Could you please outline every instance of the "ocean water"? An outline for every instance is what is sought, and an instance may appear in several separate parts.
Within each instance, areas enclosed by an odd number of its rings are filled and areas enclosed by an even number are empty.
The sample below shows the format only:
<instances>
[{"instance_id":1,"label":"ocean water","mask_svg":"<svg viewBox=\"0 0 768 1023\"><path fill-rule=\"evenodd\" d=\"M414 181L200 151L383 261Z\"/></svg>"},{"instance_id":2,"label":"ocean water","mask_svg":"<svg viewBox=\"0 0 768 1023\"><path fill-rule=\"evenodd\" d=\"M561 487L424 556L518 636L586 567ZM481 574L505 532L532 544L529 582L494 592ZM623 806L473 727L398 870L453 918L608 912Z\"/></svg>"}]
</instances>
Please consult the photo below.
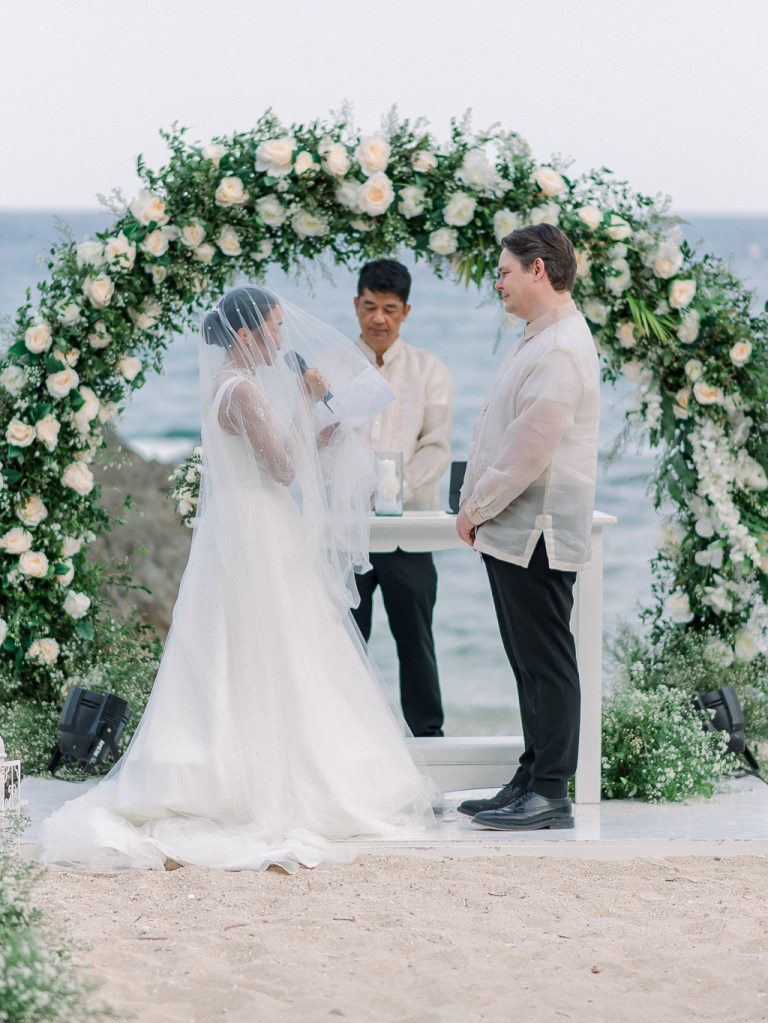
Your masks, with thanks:
<instances>
[{"instance_id":1,"label":"ocean water","mask_svg":"<svg viewBox=\"0 0 768 1023\"><path fill-rule=\"evenodd\" d=\"M478 556L464 550L438 553L439 591L434 630L447 715L446 730L453 734L505 734L515 727L517 712L513 680L499 640L485 575ZM466 458L471 429L496 368L512 337L506 332L497 344L500 305L490 289L484 293L436 278L428 268L415 265L411 315L402 334L407 341L440 354L450 370L456 391L452 444L455 459ZM631 443L609 464L608 456L622 427L629 386L604 386L601 426L601 466L598 477L597 507L619 519L605 534L604 622L608 633L622 620L636 621L638 607L650 599L649 563L655 548L657 519L646 491L654 456L651 450ZM198 442L196 338L181 336L175 339L165 355L164 372L150 379L134 397L119 427L122 436L143 454L175 463ZM45 259L60 227L54 212L0 212L0 317L11 318L30 287L45 276ZM729 259L735 272L755 290L756 303L768 300L768 217L691 217L684 229L686 237L700 249ZM269 286L354 338L358 333L352 305L355 275L329 266L331 281L319 266L293 280L275 269L268 276ZM385 677L393 681L397 673L396 655L381 604L377 603L371 649ZM108 226L112 217L97 213L75 213L63 217L77 240ZM444 507L447 503L447 482L444 486Z\"/></svg>"}]
</instances>

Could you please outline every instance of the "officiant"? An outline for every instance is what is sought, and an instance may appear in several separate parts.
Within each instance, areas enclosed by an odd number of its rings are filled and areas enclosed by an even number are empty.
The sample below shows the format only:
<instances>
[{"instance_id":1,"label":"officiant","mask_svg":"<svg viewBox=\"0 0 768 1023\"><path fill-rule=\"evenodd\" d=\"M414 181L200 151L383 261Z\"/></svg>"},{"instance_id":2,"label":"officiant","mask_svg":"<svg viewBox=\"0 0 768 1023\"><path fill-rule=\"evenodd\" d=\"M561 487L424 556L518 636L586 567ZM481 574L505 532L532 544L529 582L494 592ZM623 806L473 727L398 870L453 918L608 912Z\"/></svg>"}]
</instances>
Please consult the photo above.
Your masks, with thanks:
<instances>
[{"instance_id":1,"label":"officiant","mask_svg":"<svg viewBox=\"0 0 768 1023\"><path fill-rule=\"evenodd\" d=\"M410 312L411 275L406 267L395 260L381 259L366 263L360 271L354 305L360 328L359 348L384 377L397 397L364 428L364 437L374 451L402 452L404 510L439 510L440 481L452 458L449 441L452 413L452 386L446 366L436 355L407 343L399 333ZM406 722L415 736L441 736L444 718L432 629L433 612L437 591L437 574L432 553L400 551L371 554L372 571L357 577L361 604L351 612L366 643L371 633L373 594L379 586L398 654L401 705Z\"/></svg>"}]
</instances>

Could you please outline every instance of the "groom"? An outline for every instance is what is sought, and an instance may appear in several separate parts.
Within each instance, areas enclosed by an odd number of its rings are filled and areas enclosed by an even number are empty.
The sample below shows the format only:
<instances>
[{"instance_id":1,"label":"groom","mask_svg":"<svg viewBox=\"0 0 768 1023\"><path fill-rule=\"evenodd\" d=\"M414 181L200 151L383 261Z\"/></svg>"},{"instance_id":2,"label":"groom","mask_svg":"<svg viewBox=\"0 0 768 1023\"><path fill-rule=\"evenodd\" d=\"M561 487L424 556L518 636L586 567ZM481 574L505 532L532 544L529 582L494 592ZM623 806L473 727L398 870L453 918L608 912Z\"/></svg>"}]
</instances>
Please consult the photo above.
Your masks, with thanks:
<instances>
[{"instance_id":1,"label":"groom","mask_svg":"<svg viewBox=\"0 0 768 1023\"><path fill-rule=\"evenodd\" d=\"M570 620L576 572L589 564L596 466L599 407L599 365L589 327L570 296L577 266L570 240L552 224L518 229L503 239L496 285L507 311L527 321L523 339L502 363L474 432L457 521L459 536L483 556L504 647L516 678L525 746L514 778L491 799L465 801L457 808L485 827L507 831L574 827L567 785L577 765L580 712L580 684Z\"/></svg>"}]
</instances>

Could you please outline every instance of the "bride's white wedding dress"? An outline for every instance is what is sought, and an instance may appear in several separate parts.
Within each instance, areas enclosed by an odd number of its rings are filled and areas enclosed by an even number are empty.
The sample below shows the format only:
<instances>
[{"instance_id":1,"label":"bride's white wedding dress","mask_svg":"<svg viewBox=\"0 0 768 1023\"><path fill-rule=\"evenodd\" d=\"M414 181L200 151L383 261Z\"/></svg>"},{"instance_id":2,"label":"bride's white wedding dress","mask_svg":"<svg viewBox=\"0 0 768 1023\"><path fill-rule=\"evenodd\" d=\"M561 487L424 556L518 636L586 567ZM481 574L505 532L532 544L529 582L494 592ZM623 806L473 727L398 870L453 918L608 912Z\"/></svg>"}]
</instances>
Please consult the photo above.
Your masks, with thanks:
<instances>
[{"instance_id":1,"label":"bride's white wedding dress","mask_svg":"<svg viewBox=\"0 0 768 1023\"><path fill-rule=\"evenodd\" d=\"M96 870L163 867L166 860L227 869L260 869L275 863L287 870L353 858L350 847L333 840L392 833L430 823L434 785L415 767L403 737L402 722L391 709L349 619L331 599L301 511L287 486L278 481L281 469L269 436L256 459L240 433L229 433L212 419L203 440L228 475L206 494L158 676L140 726L118 766L92 790L65 805L42 824L39 856L46 863ZM231 373L216 390L215 415L240 382L260 403L261 387L247 378ZM260 430L272 431L262 405L256 412Z\"/></svg>"}]
</instances>

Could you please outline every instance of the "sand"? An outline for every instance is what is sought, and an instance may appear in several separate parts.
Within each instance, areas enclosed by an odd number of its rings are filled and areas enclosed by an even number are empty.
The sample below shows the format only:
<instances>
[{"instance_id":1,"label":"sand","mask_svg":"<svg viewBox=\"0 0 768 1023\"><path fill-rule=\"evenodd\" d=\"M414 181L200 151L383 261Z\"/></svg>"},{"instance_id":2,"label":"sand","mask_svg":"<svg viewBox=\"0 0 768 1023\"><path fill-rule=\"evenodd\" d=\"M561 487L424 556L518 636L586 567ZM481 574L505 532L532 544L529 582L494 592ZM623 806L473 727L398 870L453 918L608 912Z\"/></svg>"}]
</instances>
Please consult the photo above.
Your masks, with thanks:
<instances>
[{"instance_id":1,"label":"sand","mask_svg":"<svg viewBox=\"0 0 768 1023\"><path fill-rule=\"evenodd\" d=\"M186 867L165 873L141 872L99 876L53 871L43 874L36 890L37 903L82 946L75 956L85 978L101 982L101 999L138 1023L182 1023L346 1020L409 1023L466 1023L470 1021L581 1021L613 1023L713 1020L741 1023L768 1020L768 858L755 856L617 860L605 861L503 856L429 860L403 856L362 856L351 866L323 866L290 876L279 871L228 873Z\"/></svg>"}]
</instances>

